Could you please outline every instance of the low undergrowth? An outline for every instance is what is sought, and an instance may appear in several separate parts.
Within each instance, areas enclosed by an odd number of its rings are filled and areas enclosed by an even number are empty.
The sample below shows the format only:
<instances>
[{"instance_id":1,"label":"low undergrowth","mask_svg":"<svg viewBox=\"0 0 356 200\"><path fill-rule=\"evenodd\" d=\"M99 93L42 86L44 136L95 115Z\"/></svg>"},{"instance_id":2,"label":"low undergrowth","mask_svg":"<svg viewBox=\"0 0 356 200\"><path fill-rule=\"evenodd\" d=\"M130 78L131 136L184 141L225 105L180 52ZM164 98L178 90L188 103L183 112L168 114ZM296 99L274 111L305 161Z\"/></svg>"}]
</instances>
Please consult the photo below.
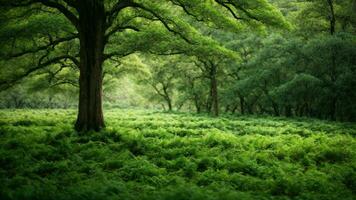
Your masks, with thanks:
<instances>
[{"instance_id":1,"label":"low undergrowth","mask_svg":"<svg viewBox=\"0 0 356 200\"><path fill-rule=\"evenodd\" d=\"M218 199L304 199L356 199L356 124L336 123L315 120L299 119L245 117L231 117L211 118L206 116L176 113L171 114L139 110L111 110L106 113L107 128L101 132L77 133L72 129L76 112L72 110L1 110L0 115L0 199L66 199L129 199L183 199L201 200Z\"/></svg>"}]
</instances>

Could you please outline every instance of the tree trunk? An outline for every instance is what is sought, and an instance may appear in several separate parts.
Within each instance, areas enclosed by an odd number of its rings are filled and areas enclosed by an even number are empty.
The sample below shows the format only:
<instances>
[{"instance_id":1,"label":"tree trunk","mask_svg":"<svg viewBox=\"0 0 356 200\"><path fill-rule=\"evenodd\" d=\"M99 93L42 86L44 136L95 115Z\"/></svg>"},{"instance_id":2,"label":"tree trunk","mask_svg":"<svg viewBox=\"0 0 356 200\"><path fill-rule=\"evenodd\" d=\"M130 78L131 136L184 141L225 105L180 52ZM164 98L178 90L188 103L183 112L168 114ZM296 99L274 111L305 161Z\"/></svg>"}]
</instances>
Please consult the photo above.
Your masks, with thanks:
<instances>
[{"instance_id":1,"label":"tree trunk","mask_svg":"<svg viewBox=\"0 0 356 200\"><path fill-rule=\"evenodd\" d=\"M247 104L246 102L245 106L246 104L246 107L248 114L254 114L254 112L253 108L255 103Z\"/></svg>"},{"instance_id":2,"label":"tree trunk","mask_svg":"<svg viewBox=\"0 0 356 200\"><path fill-rule=\"evenodd\" d=\"M332 87L333 91L337 91L336 87L335 89L336 80L337 82L336 61L336 49L333 47L331 50L331 62L332 60L331 67L331 73L330 75L332 83ZM334 4L333 0L327 0L328 3L330 11L329 17L330 25L330 33L332 37L335 33L336 20L334 8ZM336 120L337 106L337 102L338 100L337 95L333 94L332 96L331 103L330 118L335 121Z\"/></svg>"},{"instance_id":3,"label":"tree trunk","mask_svg":"<svg viewBox=\"0 0 356 200\"><path fill-rule=\"evenodd\" d=\"M219 112L218 97L217 80L216 78L217 74L217 68L213 63L211 66L210 76L211 82L211 104L213 111L213 115L215 116L219 116Z\"/></svg>"},{"instance_id":4,"label":"tree trunk","mask_svg":"<svg viewBox=\"0 0 356 200\"><path fill-rule=\"evenodd\" d=\"M231 113L234 114L235 114L238 107L238 105L236 103L232 109Z\"/></svg>"},{"instance_id":5,"label":"tree trunk","mask_svg":"<svg viewBox=\"0 0 356 200\"><path fill-rule=\"evenodd\" d=\"M264 85L262 89L264 93L268 99L271 103L273 110L275 116L279 116L280 115L279 112L279 107L278 105L273 99L270 95L267 88L267 82L265 79L264 84Z\"/></svg>"},{"instance_id":6,"label":"tree trunk","mask_svg":"<svg viewBox=\"0 0 356 200\"><path fill-rule=\"evenodd\" d=\"M240 96L239 95L240 103L240 111L243 116L245 113L245 109L244 104L245 106L245 101L244 97Z\"/></svg>"},{"instance_id":7,"label":"tree trunk","mask_svg":"<svg viewBox=\"0 0 356 200\"><path fill-rule=\"evenodd\" d=\"M273 100L272 105L274 111L274 115L276 116L280 116L278 104L276 104Z\"/></svg>"},{"instance_id":8,"label":"tree trunk","mask_svg":"<svg viewBox=\"0 0 356 200\"><path fill-rule=\"evenodd\" d=\"M334 35L335 32L336 20L334 9L334 5L333 0L327 0L329 6L330 12L329 16L330 28L330 34L333 35Z\"/></svg>"},{"instance_id":9,"label":"tree trunk","mask_svg":"<svg viewBox=\"0 0 356 200\"><path fill-rule=\"evenodd\" d=\"M172 111L173 110L172 105L170 98L168 98L166 99L168 107L168 111Z\"/></svg>"},{"instance_id":10,"label":"tree trunk","mask_svg":"<svg viewBox=\"0 0 356 200\"><path fill-rule=\"evenodd\" d=\"M86 3L80 3L79 12L79 26L80 48L80 78L79 83L80 87L79 102L79 109L78 116L75 127L76 131L82 131L93 130L98 131L104 127L104 121L102 107L102 85L103 79L102 79L104 55L105 37L105 11L103 1L99 0L82 0Z\"/></svg>"},{"instance_id":11,"label":"tree trunk","mask_svg":"<svg viewBox=\"0 0 356 200\"><path fill-rule=\"evenodd\" d=\"M171 111L172 111L173 107L172 105L172 101L168 92L167 87L166 85L162 84L163 86L164 97L166 101L168 106L168 110Z\"/></svg>"},{"instance_id":12,"label":"tree trunk","mask_svg":"<svg viewBox=\"0 0 356 200\"><path fill-rule=\"evenodd\" d=\"M211 113L212 105L211 91L210 90L210 94L209 94L207 99L206 100L206 105L205 103L206 111L206 112L210 114Z\"/></svg>"},{"instance_id":13,"label":"tree trunk","mask_svg":"<svg viewBox=\"0 0 356 200\"><path fill-rule=\"evenodd\" d=\"M228 113L230 109L230 105L226 105L225 109L225 113Z\"/></svg>"},{"instance_id":14,"label":"tree trunk","mask_svg":"<svg viewBox=\"0 0 356 200\"><path fill-rule=\"evenodd\" d=\"M194 102L196 110L197 113L201 113L201 106L199 102L199 98L198 95L195 94L194 97Z\"/></svg>"},{"instance_id":15,"label":"tree trunk","mask_svg":"<svg viewBox=\"0 0 356 200\"><path fill-rule=\"evenodd\" d=\"M286 105L285 108L285 116L288 117L292 117L292 109L290 105Z\"/></svg>"}]
</instances>

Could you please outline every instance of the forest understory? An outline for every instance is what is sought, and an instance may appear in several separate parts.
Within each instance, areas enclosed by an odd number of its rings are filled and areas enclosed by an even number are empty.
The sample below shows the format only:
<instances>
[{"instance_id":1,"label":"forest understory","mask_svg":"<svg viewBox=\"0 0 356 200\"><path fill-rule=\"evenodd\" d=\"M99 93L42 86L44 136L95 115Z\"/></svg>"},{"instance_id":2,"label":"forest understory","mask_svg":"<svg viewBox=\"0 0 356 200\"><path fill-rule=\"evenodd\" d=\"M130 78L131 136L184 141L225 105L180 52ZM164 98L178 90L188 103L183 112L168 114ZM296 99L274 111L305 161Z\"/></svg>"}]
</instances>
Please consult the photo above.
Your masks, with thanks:
<instances>
[{"instance_id":1,"label":"forest understory","mask_svg":"<svg viewBox=\"0 0 356 200\"><path fill-rule=\"evenodd\" d=\"M76 115L76 110L47 109L37 110L0 110L0 200L47 199L96 199L190 199L194 200L233 199L296 199L353 200L356 196L356 124L333 122L301 118L290 119L281 117L238 117L226 115L219 118L214 118L204 115L181 113L167 113L150 110L136 110L114 109L106 111L107 127L99 132L78 133L72 129Z\"/></svg>"}]
</instances>

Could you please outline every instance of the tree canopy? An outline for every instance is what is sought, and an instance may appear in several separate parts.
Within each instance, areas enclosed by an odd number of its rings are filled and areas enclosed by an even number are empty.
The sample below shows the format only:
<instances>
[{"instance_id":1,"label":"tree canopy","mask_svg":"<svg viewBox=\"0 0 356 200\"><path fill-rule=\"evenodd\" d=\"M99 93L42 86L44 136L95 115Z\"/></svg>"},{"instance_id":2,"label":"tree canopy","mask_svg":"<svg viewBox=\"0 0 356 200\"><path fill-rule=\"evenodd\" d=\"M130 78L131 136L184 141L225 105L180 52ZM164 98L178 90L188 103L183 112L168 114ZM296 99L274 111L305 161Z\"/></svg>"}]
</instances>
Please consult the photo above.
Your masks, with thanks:
<instances>
[{"instance_id":1,"label":"tree canopy","mask_svg":"<svg viewBox=\"0 0 356 200\"><path fill-rule=\"evenodd\" d=\"M40 91L58 106L64 101L54 95L79 94L78 99L74 96L65 106L78 106L77 130L100 129L105 126L102 109L102 99L108 104L113 104L163 108L169 110L184 110L211 113L216 116L222 113L261 114L316 117L337 120L355 120L356 116L354 83L355 77L355 11L356 3L352 0L304 0L300 1L262 0L165 0L158 1L138 0L26 0L22 1L0 0L0 45L2 49L0 53L0 88L4 94L21 93L22 102L29 101L25 94L34 91ZM10 94L0 100L3 107L14 107L42 105L37 103L14 103ZM117 101L117 96L131 96L130 103Z\"/></svg>"}]
</instances>

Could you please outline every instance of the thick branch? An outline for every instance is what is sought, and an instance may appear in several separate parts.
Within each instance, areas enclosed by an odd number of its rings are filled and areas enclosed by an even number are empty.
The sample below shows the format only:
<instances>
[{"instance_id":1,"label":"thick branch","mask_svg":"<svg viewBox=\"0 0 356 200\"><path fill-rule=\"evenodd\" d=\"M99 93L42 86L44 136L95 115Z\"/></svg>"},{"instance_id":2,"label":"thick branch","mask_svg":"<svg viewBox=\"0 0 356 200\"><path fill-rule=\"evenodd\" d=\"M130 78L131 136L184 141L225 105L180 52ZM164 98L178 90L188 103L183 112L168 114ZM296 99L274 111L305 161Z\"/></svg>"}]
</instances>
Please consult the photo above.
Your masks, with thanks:
<instances>
[{"instance_id":1,"label":"thick branch","mask_svg":"<svg viewBox=\"0 0 356 200\"><path fill-rule=\"evenodd\" d=\"M182 2L178 0L175 0L171 2L174 3L172 4L179 6L183 9L185 13L195 18L195 20L200 21L205 21L201 18L199 18L199 16L194 14L193 12L190 12L188 8L186 8L188 7L183 4L185 3L182 3Z\"/></svg>"},{"instance_id":2,"label":"thick branch","mask_svg":"<svg viewBox=\"0 0 356 200\"><path fill-rule=\"evenodd\" d=\"M116 4L113 7L110 11L106 12L107 21L106 24L106 29L110 28L113 24L114 21L118 15L121 10L125 8L134 6L134 2L133 4L132 0L123 0L121 1L120 1Z\"/></svg>"},{"instance_id":3,"label":"thick branch","mask_svg":"<svg viewBox=\"0 0 356 200\"><path fill-rule=\"evenodd\" d=\"M25 7L30 6L36 2L33 1L27 1L23 2L25 1L19 2L9 1L1 0L0 2L0 6L5 8L8 7Z\"/></svg>"},{"instance_id":4,"label":"thick branch","mask_svg":"<svg viewBox=\"0 0 356 200\"><path fill-rule=\"evenodd\" d=\"M47 50L49 48L53 48L59 44L61 43L70 41L74 39L78 38L78 35L72 35L64 38L60 38L56 40L52 41L46 45L38 47L38 48L26 50L22 52L17 53L10 55L6 55L5 58L8 59L20 57L24 55L32 53L36 53L43 50Z\"/></svg>"},{"instance_id":5,"label":"thick branch","mask_svg":"<svg viewBox=\"0 0 356 200\"><path fill-rule=\"evenodd\" d=\"M135 53L135 51L131 51L126 53L118 52L112 52L108 54L105 54L104 56L104 60L111 59L113 57L117 56L124 57L129 55Z\"/></svg>"},{"instance_id":6,"label":"thick branch","mask_svg":"<svg viewBox=\"0 0 356 200\"><path fill-rule=\"evenodd\" d=\"M261 20L259 19L252 14L243 7L234 2L228 1L230 2L225 4L229 4L233 6L237 9L242 11L246 16L254 20L259 21Z\"/></svg>"},{"instance_id":7,"label":"thick branch","mask_svg":"<svg viewBox=\"0 0 356 200\"><path fill-rule=\"evenodd\" d=\"M159 21L162 23L167 30L175 34L180 36L183 40L190 44L194 44L193 42L189 40L186 36L184 36L181 32L177 31L170 27L169 23L161 16L156 12L144 6L139 4L133 3L132 7L138 8L151 14ZM174 23L172 20L168 20L170 21Z\"/></svg>"},{"instance_id":8,"label":"thick branch","mask_svg":"<svg viewBox=\"0 0 356 200\"><path fill-rule=\"evenodd\" d=\"M114 27L105 35L105 41L109 41L108 40L110 37L111 36L117 32L120 31L127 30L131 30L138 31L140 30L136 27L130 25L124 26L118 25Z\"/></svg>"},{"instance_id":9,"label":"thick branch","mask_svg":"<svg viewBox=\"0 0 356 200\"><path fill-rule=\"evenodd\" d=\"M166 99L166 98L165 94L160 91L156 85L157 84L151 83L150 84L154 89L157 93L157 94L165 99ZM161 84L163 85L162 82Z\"/></svg>"},{"instance_id":10,"label":"thick branch","mask_svg":"<svg viewBox=\"0 0 356 200\"><path fill-rule=\"evenodd\" d=\"M11 8L22 7L27 7L37 3L39 3L45 6L56 9L60 12L76 27L78 27L78 19L76 15L66 8L67 7L57 2L48 0L29 0L27 1L21 1L23 2L16 1L18 2L10 1L0 1L0 6L5 8L7 7ZM75 4L73 0L67 0L66 3L71 6L72 5L74 6Z\"/></svg>"},{"instance_id":11,"label":"thick branch","mask_svg":"<svg viewBox=\"0 0 356 200\"><path fill-rule=\"evenodd\" d=\"M48 7L54 8L56 9L64 15L77 29L79 24L78 20L79 21L76 15L69 10L63 5L59 3L51 1L45 0L33 0L34 2L38 2ZM66 1L69 2L73 2L71 1Z\"/></svg>"},{"instance_id":12,"label":"thick branch","mask_svg":"<svg viewBox=\"0 0 356 200\"><path fill-rule=\"evenodd\" d=\"M64 0L64 2L68 5L73 8L78 9L79 6L77 1L75 0Z\"/></svg>"},{"instance_id":13,"label":"thick branch","mask_svg":"<svg viewBox=\"0 0 356 200\"><path fill-rule=\"evenodd\" d=\"M70 80L62 80L64 81L60 81L55 83L49 86L52 87L56 87L56 86L68 84L73 86L79 88L79 84L77 82Z\"/></svg>"},{"instance_id":14,"label":"thick branch","mask_svg":"<svg viewBox=\"0 0 356 200\"><path fill-rule=\"evenodd\" d=\"M149 51L147 51L151 54L163 56L176 55L186 54L188 52L184 51L180 51L164 52L155 52L151 50Z\"/></svg>"},{"instance_id":15,"label":"thick branch","mask_svg":"<svg viewBox=\"0 0 356 200\"><path fill-rule=\"evenodd\" d=\"M231 7L225 3L220 1L217 1L217 3L221 5L227 9L233 16L235 19L239 20L243 20L244 18L237 16L237 15Z\"/></svg>"},{"instance_id":16,"label":"thick branch","mask_svg":"<svg viewBox=\"0 0 356 200\"><path fill-rule=\"evenodd\" d=\"M10 80L4 80L0 81L0 86L3 90L7 89L11 87L17 82L28 76L33 73L41 69L43 69L53 64L59 63L60 61L68 59L72 60L73 57L68 55L62 55L64 56L60 56L47 60L47 61L42 63L41 61L45 58L44 57L40 58L39 64L35 67L29 69L25 72L23 74L19 75L14 78Z\"/></svg>"}]
</instances>

